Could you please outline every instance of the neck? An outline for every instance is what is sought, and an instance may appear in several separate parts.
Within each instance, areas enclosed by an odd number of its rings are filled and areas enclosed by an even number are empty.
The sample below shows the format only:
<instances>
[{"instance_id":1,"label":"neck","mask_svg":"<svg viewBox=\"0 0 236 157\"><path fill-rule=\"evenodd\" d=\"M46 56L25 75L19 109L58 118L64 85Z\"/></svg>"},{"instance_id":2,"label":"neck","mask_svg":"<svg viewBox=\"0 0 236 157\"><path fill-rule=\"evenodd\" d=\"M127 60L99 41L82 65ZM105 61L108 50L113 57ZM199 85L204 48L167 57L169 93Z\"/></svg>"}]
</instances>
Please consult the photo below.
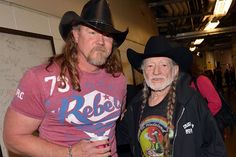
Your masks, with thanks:
<instances>
[{"instance_id":1,"label":"neck","mask_svg":"<svg viewBox=\"0 0 236 157\"><path fill-rule=\"evenodd\" d=\"M97 66L90 64L84 56L79 54L78 57L78 65L79 69L83 70L81 71L90 72L97 72L100 68Z\"/></svg>"},{"instance_id":2,"label":"neck","mask_svg":"<svg viewBox=\"0 0 236 157\"><path fill-rule=\"evenodd\" d=\"M157 105L165 98L169 91L170 87L169 85L168 87L162 90L154 91L152 89L151 94L148 101L149 101L149 106L155 106Z\"/></svg>"}]
</instances>

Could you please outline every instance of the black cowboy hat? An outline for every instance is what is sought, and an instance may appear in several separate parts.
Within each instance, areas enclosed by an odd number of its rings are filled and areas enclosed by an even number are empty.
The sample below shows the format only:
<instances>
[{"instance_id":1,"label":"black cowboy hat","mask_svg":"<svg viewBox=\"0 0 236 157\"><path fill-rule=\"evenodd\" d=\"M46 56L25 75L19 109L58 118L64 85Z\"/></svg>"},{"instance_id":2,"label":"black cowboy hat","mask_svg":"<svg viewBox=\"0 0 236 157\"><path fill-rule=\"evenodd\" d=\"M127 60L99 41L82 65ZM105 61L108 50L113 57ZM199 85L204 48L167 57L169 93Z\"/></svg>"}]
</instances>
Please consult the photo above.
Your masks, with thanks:
<instances>
[{"instance_id":1,"label":"black cowboy hat","mask_svg":"<svg viewBox=\"0 0 236 157\"><path fill-rule=\"evenodd\" d=\"M177 63L182 71L186 71L190 69L191 67L193 59L193 57L190 51L184 47L177 43L169 40L164 37L160 36L152 36L148 41L145 47L144 53L139 53L131 49L128 49L127 52L127 56L130 63L132 67L133 67L140 72L142 72L140 68L142 63L144 59L154 57L167 57L171 59Z\"/></svg>"},{"instance_id":2,"label":"black cowboy hat","mask_svg":"<svg viewBox=\"0 0 236 157\"><path fill-rule=\"evenodd\" d=\"M122 44L126 37L128 33L128 28L127 30L123 32L116 30L113 26L111 14L110 9L106 0L90 0L89 2L85 4L82 10L81 15L81 16L77 15L74 11L69 11L64 14L60 22L59 26L59 30L63 40L67 40L66 39L73 26L78 26L76 25L81 24L89 27L93 29L106 35L111 36L114 40L118 48L121 44Z\"/></svg>"}]
</instances>

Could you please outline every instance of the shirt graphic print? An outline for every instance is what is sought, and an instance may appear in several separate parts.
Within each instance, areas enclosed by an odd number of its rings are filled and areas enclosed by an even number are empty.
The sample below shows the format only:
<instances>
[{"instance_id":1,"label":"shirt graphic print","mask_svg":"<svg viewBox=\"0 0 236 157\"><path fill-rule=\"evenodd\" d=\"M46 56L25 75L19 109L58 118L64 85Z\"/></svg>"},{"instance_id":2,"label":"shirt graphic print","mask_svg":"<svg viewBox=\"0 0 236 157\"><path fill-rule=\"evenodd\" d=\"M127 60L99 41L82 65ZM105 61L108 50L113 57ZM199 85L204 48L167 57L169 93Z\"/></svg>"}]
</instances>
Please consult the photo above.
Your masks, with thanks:
<instances>
[{"instance_id":1,"label":"shirt graphic print","mask_svg":"<svg viewBox=\"0 0 236 157\"><path fill-rule=\"evenodd\" d=\"M142 120L142 121L140 125L140 129L138 134L139 138L139 140L143 154L146 157L164 157L164 146L163 148L164 140L165 136L167 136L167 120L166 118L161 116L157 116L153 115L154 116L149 116ZM170 131L169 136L173 136L173 127L172 125Z\"/></svg>"}]
</instances>

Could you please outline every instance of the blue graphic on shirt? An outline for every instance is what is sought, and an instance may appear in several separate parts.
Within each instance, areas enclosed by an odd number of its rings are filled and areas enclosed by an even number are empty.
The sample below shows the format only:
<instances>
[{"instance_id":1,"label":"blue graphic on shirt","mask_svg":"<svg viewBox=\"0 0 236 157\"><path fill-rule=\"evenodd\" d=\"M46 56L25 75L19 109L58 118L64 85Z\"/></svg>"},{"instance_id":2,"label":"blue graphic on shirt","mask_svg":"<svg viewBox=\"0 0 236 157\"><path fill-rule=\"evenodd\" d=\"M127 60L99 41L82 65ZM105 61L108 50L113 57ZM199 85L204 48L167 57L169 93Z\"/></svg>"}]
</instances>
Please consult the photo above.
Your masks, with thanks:
<instances>
[{"instance_id":1,"label":"blue graphic on shirt","mask_svg":"<svg viewBox=\"0 0 236 157\"><path fill-rule=\"evenodd\" d=\"M88 134L92 133L97 135L98 136L102 136L107 131L114 125L114 120L115 120L119 117L120 113L121 104L119 100L106 94L102 93L98 91L94 91L86 95L82 96L78 95L74 95L69 98L63 98L61 102L61 107L59 113L59 119L61 123L63 123L67 122L79 129L84 131Z\"/></svg>"}]
</instances>

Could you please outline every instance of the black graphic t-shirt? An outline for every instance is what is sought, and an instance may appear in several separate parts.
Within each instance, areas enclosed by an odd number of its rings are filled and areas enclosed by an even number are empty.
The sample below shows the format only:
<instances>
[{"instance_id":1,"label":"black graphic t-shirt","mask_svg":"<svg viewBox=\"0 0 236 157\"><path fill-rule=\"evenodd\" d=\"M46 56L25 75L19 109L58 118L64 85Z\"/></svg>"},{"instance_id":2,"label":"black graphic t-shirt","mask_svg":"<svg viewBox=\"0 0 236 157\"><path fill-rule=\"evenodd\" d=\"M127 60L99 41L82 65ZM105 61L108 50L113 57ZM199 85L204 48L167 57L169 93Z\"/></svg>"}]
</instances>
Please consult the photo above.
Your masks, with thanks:
<instances>
[{"instance_id":1,"label":"black graphic t-shirt","mask_svg":"<svg viewBox=\"0 0 236 157\"><path fill-rule=\"evenodd\" d=\"M173 126L171 126L169 134L167 136L167 123L166 114L167 108L166 110L167 102L167 98L165 98L161 103L153 107L146 105L144 109L140 125L140 128L138 133L138 137L143 154L143 156L148 157L164 157L164 153L163 140L166 136L173 137L174 132L173 131Z\"/></svg>"}]
</instances>

